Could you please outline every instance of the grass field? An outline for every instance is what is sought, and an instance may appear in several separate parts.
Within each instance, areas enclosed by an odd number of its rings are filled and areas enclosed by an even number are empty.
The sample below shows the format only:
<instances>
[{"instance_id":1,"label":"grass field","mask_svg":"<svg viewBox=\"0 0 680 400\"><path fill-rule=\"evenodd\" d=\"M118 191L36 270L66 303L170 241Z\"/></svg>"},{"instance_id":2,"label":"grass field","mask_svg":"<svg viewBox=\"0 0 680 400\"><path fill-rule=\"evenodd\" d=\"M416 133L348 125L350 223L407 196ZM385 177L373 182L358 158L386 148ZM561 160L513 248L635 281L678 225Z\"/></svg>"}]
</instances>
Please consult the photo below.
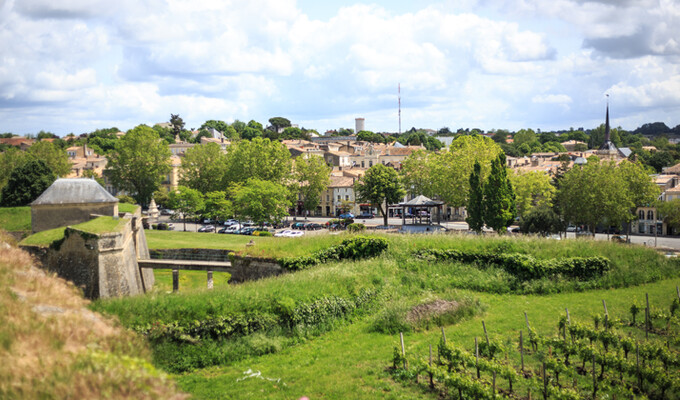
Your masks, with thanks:
<instances>
[{"instance_id":1,"label":"grass field","mask_svg":"<svg viewBox=\"0 0 680 400\"><path fill-rule=\"evenodd\" d=\"M484 335L480 321L484 320L492 338L515 338L524 325L524 311L528 313L532 326L544 335L556 332L559 315L568 307L573 320L590 320L592 314L602 312L602 300L606 299L611 316L624 316L634 301L640 304L647 292L654 307L667 309L675 295L675 286L680 283L678 262L667 259L648 248L587 240L554 241L545 239L454 236L421 236L385 235L390 244L389 250L380 257L365 260L333 262L273 278L231 286L220 284L212 291L205 290L205 273L186 274L179 294L169 294L170 278L168 273L157 274L158 288L149 296L100 301L92 305L96 310L117 315L123 325L136 328L153 327L148 332L157 365L172 371L187 370L175 375L181 387L200 399L235 398L290 399L305 395L314 398L337 399L411 398L436 399L438 395L413 385L403 385L394 381L388 372L399 331L405 331L407 352L425 355L428 344L438 344L440 331L433 319L417 325L408 321L407 313L414 308L440 301L481 302L483 313L449 320L443 324L448 339L471 348L474 338ZM602 276L576 284L560 276L538 280L528 286L543 294L523 295L508 287L507 282L513 278L505 271L488 266L417 259L412 252L424 248L453 248L467 251L526 254L538 259L603 256L611 261L611 270ZM347 235L310 237L302 239L256 238L254 248L245 249L245 239L237 236L172 232L148 232L150 247L193 247L222 248L274 258L305 255L340 242ZM186 334L196 327L219 323L222 315L234 319L262 318L269 323L268 327L215 338L204 338L195 343L167 336L179 326ZM359 307L352 313L319 320L315 325L286 325L287 316L313 312L328 313L318 305L347 301L368 289L378 293L375 300ZM265 378L249 377L248 370Z\"/></svg>"},{"instance_id":2,"label":"grass field","mask_svg":"<svg viewBox=\"0 0 680 400\"><path fill-rule=\"evenodd\" d=\"M0 208L0 229L11 232L22 231L31 231L31 212L30 207L26 206L27 207L6 207Z\"/></svg>"},{"instance_id":3,"label":"grass field","mask_svg":"<svg viewBox=\"0 0 680 400\"><path fill-rule=\"evenodd\" d=\"M89 233L98 234L109 232L115 232L121 229L126 224L126 220L110 217L102 216L80 224L74 225L72 227ZM23 239L19 244L23 245L48 246L55 241L62 239L66 228L62 227L49 230L38 232Z\"/></svg>"}]
</instances>

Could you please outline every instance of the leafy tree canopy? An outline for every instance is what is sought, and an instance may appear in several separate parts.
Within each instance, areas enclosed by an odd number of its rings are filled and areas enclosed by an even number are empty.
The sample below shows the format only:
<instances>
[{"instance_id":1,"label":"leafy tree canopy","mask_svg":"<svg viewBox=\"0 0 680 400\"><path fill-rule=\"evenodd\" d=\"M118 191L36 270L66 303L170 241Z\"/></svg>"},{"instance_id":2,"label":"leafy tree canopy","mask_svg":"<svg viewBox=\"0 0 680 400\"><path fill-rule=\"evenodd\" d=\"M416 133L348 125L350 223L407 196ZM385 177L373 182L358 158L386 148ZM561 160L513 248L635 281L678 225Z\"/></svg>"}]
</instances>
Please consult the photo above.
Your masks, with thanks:
<instances>
[{"instance_id":1,"label":"leafy tree canopy","mask_svg":"<svg viewBox=\"0 0 680 400\"><path fill-rule=\"evenodd\" d=\"M225 187L229 186L234 183L244 183L250 178L255 178L283 184L286 179L289 175L291 170L291 164L290 153L285 145L277 141L270 141L269 139L255 138L251 141L243 140L234 143L227 148L225 180Z\"/></svg>"},{"instance_id":2,"label":"leafy tree canopy","mask_svg":"<svg viewBox=\"0 0 680 400\"><path fill-rule=\"evenodd\" d=\"M181 213L184 224L184 231L186 231L186 218L189 217L198 215L202 210L204 206L203 197L199 191L180 185L176 191L171 191L168 196L171 208Z\"/></svg>"},{"instance_id":3,"label":"leafy tree canopy","mask_svg":"<svg viewBox=\"0 0 680 400\"><path fill-rule=\"evenodd\" d=\"M355 184L355 189L356 197L361 201L365 201L377 206L383 216L385 225L388 225L388 217L386 205L398 203L402 200L406 193L401 184L399 176L395 170L382 164L377 164L367 170L366 174L359 180Z\"/></svg>"},{"instance_id":4,"label":"leafy tree canopy","mask_svg":"<svg viewBox=\"0 0 680 400\"><path fill-rule=\"evenodd\" d=\"M519 172L511 170L509 177L515 191L517 212L520 217L535 207L551 207L553 198L556 191L555 187L551 184L551 180L549 175L542 171Z\"/></svg>"},{"instance_id":5,"label":"leafy tree canopy","mask_svg":"<svg viewBox=\"0 0 680 400\"><path fill-rule=\"evenodd\" d=\"M107 156L109 176L115 186L130 193L140 205L148 204L152 196L171 169L170 162L170 150L154 130L145 125L140 125L131 130L116 143L115 150Z\"/></svg>"},{"instance_id":6,"label":"leafy tree canopy","mask_svg":"<svg viewBox=\"0 0 680 400\"><path fill-rule=\"evenodd\" d=\"M58 177L67 176L71 170L71 163L65 150L50 142L42 141L33 144L27 151L33 159L44 161L50 170Z\"/></svg>"},{"instance_id":7,"label":"leafy tree canopy","mask_svg":"<svg viewBox=\"0 0 680 400\"><path fill-rule=\"evenodd\" d=\"M180 184L189 188L195 189L202 193L217 191L225 187L226 181L225 177L226 169L226 155L217 143L208 143L204 145L195 146L187 150L181 162Z\"/></svg>"},{"instance_id":8,"label":"leafy tree canopy","mask_svg":"<svg viewBox=\"0 0 680 400\"><path fill-rule=\"evenodd\" d=\"M56 179L56 175L51 170L43 160L31 160L19 166L12 171L6 184L2 189L0 200L0 205L4 207L9 207L24 206L29 204L42 194Z\"/></svg>"},{"instance_id":9,"label":"leafy tree canopy","mask_svg":"<svg viewBox=\"0 0 680 400\"><path fill-rule=\"evenodd\" d=\"M296 191L301 195L303 208L309 211L315 210L320 202L320 196L326 189L330 181L330 174L332 167L328 166L322 157L313 155L308 158L299 157L295 160L294 171L293 175L296 181Z\"/></svg>"},{"instance_id":10,"label":"leafy tree canopy","mask_svg":"<svg viewBox=\"0 0 680 400\"><path fill-rule=\"evenodd\" d=\"M265 222L275 222L279 221L288 215L288 210L291 205L289 198L289 191L283 184L252 178L243 183L232 186L230 190L235 215L241 219L250 219L261 226Z\"/></svg>"}]
</instances>

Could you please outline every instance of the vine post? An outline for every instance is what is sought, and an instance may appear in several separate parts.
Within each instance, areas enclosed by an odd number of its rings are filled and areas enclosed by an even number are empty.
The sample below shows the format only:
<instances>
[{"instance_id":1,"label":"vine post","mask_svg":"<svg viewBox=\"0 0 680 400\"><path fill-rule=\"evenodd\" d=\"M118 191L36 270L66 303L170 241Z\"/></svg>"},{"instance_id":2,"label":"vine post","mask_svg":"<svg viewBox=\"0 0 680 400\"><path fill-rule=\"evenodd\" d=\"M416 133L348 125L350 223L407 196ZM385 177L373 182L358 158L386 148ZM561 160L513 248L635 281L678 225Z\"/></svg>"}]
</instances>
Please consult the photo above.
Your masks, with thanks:
<instances>
[{"instance_id":1,"label":"vine post","mask_svg":"<svg viewBox=\"0 0 680 400\"><path fill-rule=\"evenodd\" d=\"M490 350L490 343L487 331L485 324L485 323L482 319L482 324L485 337L487 345L487 346Z\"/></svg>"},{"instance_id":2,"label":"vine post","mask_svg":"<svg viewBox=\"0 0 680 400\"><path fill-rule=\"evenodd\" d=\"M405 370L407 369L407 365L405 355L405 348L404 343L403 332L400 332L400 341L402 354L403 360L403 365Z\"/></svg>"},{"instance_id":3,"label":"vine post","mask_svg":"<svg viewBox=\"0 0 680 400\"><path fill-rule=\"evenodd\" d=\"M519 343L520 347L521 365L521 371L524 372L524 360L523 341L523 332L524 331L520 330L520 336Z\"/></svg>"},{"instance_id":4,"label":"vine post","mask_svg":"<svg viewBox=\"0 0 680 400\"><path fill-rule=\"evenodd\" d=\"M475 342L475 349L476 363L475 367L476 367L477 376L478 380L480 378L479 359L479 355L478 340L476 336L474 340Z\"/></svg>"},{"instance_id":5,"label":"vine post","mask_svg":"<svg viewBox=\"0 0 680 400\"><path fill-rule=\"evenodd\" d=\"M432 355L432 344L430 344L429 347L429 366L432 367L433 358ZM430 369L429 373L430 387L432 389L434 388L433 373L431 369Z\"/></svg>"}]
</instances>

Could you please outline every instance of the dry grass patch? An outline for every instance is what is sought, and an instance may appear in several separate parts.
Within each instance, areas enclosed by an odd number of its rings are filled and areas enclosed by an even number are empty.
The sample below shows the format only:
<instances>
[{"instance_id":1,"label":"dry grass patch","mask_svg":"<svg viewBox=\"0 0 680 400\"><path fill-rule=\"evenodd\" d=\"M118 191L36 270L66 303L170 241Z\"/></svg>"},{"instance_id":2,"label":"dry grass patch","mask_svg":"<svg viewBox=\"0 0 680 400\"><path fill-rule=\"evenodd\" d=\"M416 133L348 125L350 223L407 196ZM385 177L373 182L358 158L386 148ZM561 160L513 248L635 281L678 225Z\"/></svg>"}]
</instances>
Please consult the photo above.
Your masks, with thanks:
<instances>
[{"instance_id":1,"label":"dry grass patch","mask_svg":"<svg viewBox=\"0 0 680 400\"><path fill-rule=\"evenodd\" d=\"M29 254L0 241L0 338L0 398L16 399L53 398L164 398L177 399L185 397L165 375L159 372L149 363L150 353L142 339L106 318L85 308L88 303L73 285L35 267Z\"/></svg>"}]
</instances>

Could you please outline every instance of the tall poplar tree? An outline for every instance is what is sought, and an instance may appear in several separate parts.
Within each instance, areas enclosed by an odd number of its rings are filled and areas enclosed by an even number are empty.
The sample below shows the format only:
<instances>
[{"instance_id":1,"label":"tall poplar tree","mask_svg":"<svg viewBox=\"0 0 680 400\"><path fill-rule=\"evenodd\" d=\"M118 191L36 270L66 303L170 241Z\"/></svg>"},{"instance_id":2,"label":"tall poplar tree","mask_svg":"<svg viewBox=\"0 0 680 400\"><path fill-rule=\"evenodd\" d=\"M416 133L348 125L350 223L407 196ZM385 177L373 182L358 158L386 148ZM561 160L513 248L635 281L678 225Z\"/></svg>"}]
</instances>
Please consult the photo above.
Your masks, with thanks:
<instances>
[{"instance_id":1,"label":"tall poplar tree","mask_svg":"<svg viewBox=\"0 0 680 400\"><path fill-rule=\"evenodd\" d=\"M491 167L491 171L484 187L484 222L499 234L505 233L507 228L513 221L516 214L515 197L514 191L511 183L507 176L506 161L505 154L501 152L496 159L492 160Z\"/></svg>"},{"instance_id":2,"label":"tall poplar tree","mask_svg":"<svg viewBox=\"0 0 680 400\"><path fill-rule=\"evenodd\" d=\"M469 198L467 208L467 214L466 221L468 224L470 229L476 232L481 232L484 225L484 193L481 172L481 165L476 161L469 179L470 187Z\"/></svg>"}]
</instances>

